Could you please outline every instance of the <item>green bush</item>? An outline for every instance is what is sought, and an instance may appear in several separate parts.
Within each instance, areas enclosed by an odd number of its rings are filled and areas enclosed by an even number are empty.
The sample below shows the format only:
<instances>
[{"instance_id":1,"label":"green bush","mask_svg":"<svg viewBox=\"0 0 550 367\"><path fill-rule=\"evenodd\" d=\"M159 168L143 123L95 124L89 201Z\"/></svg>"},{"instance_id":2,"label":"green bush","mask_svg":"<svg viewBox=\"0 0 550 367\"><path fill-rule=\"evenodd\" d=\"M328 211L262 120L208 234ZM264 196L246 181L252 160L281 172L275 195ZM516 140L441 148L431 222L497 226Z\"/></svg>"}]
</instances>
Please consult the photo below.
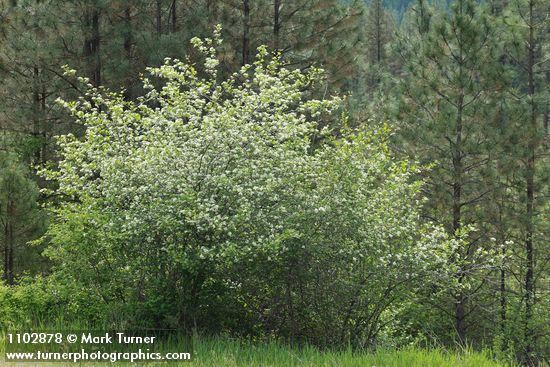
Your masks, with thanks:
<instances>
[{"instance_id":1,"label":"green bush","mask_svg":"<svg viewBox=\"0 0 550 367\"><path fill-rule=\"evenodd\" d=\"M276 57L270 60L262 47L253 65L245 66L228 80L218 80L216 48L221 41L217 38L192 41L205 58L201 66L170 60L148 72L165 81L160 89L144 78L144 86L151 91L136 103L125 101L121 94L90 88L87 97L75 102L62 102L87 130L81 139L71 135L59 137L61 159L58 170L44 170L45 176L58 182L57 194L69 198L53 212L58 219L50 228L47 235L52 241L47 253L56 262L59 276L72 279L112 310L109 314L132 326L196 328L214 332L226 331L248 335L275 335L295 341L309 341L320 346L353 344L367 346L375 341L390 306L406 297L420 280L446 259L441 236L419 225L420 183L413 178L418 169L412 164L394 159L385 143L390 131L339 132L339 139L327 129L339 104L339 98L314 100L314 85L321 81L322 73L315 68L306 73L287 70Z\"/></svg>"},{"instance_id":2,"label":"green bush","mask_svg":"<svg viewBox=\"0 0 550 367\"><path fill-rule=\"evenodd\" d=\"M0 318L0 328L5 329L15 328L21 325L31 325L41 318L46 318L51 315L55 308L55 300L51 292L49 292L45 280L41 278L32 279L28 278L23 278L19 285L10 287L0 283L0 314L2 314L2 318Z\"/></svg>"}]
</instances>

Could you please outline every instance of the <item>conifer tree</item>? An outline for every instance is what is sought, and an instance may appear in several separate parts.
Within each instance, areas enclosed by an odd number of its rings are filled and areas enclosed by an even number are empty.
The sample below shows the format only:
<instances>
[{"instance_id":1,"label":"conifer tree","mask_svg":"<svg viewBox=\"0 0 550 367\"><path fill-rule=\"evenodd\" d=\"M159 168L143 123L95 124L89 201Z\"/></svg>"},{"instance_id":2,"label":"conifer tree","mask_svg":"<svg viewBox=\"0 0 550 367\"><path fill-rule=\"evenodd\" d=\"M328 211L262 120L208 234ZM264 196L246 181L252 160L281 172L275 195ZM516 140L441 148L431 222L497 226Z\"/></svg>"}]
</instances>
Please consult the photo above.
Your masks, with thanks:
<instances>
[{"instance_id":1,"label":"conifer tree","mask_svg":"<svg viewBox=\"0 0 550 367\"><path fill-rule=\"evenodd\" d=\"M425 1L419 1L416 10L415 26L416 38L406 35L401 41L401 55L408 74L401 84L403 97L400 103L399 118L402 122L400 136L405 149L423 163L435 165L428 174L427 193L430 199L426 213L427 218L444 225L450 235L461 237L462 231L470 225L479 225L479 214L483 209L482 203L486 201L491 190L484 177L490 170L490 143L491 125L487 122L494 110L494 104L498 97L499 84L495 82L501 68L496 56L495 37L489 16L484 7L471 0L457 0L452 4L450 12L440 12L434 15ZM467 337L468 319L472 312L468 305L472 298L483 289L489 266L479 266L489 261L485 252L487 238L482 233L471 235L463 248L449 261L458 266L455 283L450 292L453 308L454 325L459 342L464 343Z\"/></svg>"},{"instance_id":2,"label":"conifer tree","mask_svg":"<svg viewBox=\"0 0 550 367\"><path fill-rule=\"evenodd\" d=\"M367 60L369 64L369 73L368 82L371 87L377 86L381 80L381 74L387 66L387 47L393 40L396 30L392 17L386 9L382 0L372 0L367 7L366 28L366 38Z\"/></svg>"},{"instance_id":3,"label":"conifer tree","mask_svg":"<svg viewBox=\"0 0 550 367\"><path fill-rule=\"evenodd\" d=\"M291 66L304 69L316 65L327 69L330 86L336 89L350 86L353 76L357 74L363 60L361 56L364 45L364 36L362 31L364 12L363 5L358 1L345 3L335 0L301 0L295 1L281 0L271 1L223 0L216 4L217 22L223 26L226 43L224 60L228 65L228 70L234 70L239 66L250 61L249 55L260 45L264 44L281 53L282 58Z\"/></svg>"},{"instance_id":4,"label":"conifer tree","mask_svg":"<svg viewBox=\"0 0 550 367\"><path fill-rule=\"evenodd\" d=\"M60 78L52 71L61 71L58 65L63 57L63 52L60 48L52 46L58 41L55 23L48 11L50 3L30 0L15 2L5 5L5 17L10 21L5 24L4 35L0 52L0 75L2 79L0 110L3 122L0 126L4 133L9 133L11 139L18 138L20 146L24 145L28 154L35 163L40 163L50 158L51 146L51 139L58 117L58 110L52 109L50 103L59 94L63 87L60 82Z\"/></svg>"},{"instance_id":5,"label":"conifer tree","mask_svg":"<svg viewBox=\"0 0 550 367\"><path fill-rule=\"evenodd\" d=\"M44 230L45 216L37 205L38 193L38 188L24 165L20 163L20 159L15 154L2 151L0 155L0 238L1 248L3 255L3 278L8 285L14 285L19 271L37 268L37 264L30 263L39 259L35 250L25 245L27 241L33 239Z\"/></svg>"},{"instance_id":6,"label":"conifer tree","mask_svg":"<svg viewBox=\"0 0 550 367\"><path fill-rule=\"evenodd\" d=\"M540 338L536 336L545 333L540 330L537 283L548 279L548 226L544 219L544 204L548 199L548 188L550 167L548 157L548 145L545 141L545 115L549 101L547 79L547 72L550 67L547 51L549 42L548 31L548 2L539 0L513 0L504 7L504 29L507 35L506 54L514 73L514 83L510 95L510 103L515 107L508 126L503 133L506 139L507 155L511 162L508 166L508 172L515 201L511 202L512 223L517 230L517 243L522 245L522 250L516 252L519 260L518 275L523 278L520 286L522 307L522 337L518 347L522 362L530 366L537 365L540 358Z\"/></svg>"}]
</instances>

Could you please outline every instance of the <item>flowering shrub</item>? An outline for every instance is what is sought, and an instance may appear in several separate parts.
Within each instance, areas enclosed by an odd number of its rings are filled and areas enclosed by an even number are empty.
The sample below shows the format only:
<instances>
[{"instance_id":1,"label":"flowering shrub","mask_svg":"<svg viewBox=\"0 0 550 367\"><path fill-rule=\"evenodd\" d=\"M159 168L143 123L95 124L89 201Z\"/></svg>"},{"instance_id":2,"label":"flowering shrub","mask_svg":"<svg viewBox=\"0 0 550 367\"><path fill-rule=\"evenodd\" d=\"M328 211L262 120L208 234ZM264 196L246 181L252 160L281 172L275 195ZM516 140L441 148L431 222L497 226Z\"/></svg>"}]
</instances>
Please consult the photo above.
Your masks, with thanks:
<instances>
[{"instance_id":1,"label":"flowering shrub","mask_svg":"<svg viewBox=\"0 0 550 367\"><path fill-rule=\"evenodd\" d=\"M122 94L89 87L89 95L76 102L61 102L86 129L83 137L59 136L61 160L58 169L44 169L42 174L58 183L57 193L68 198L54 211L58 219L47 232L51 242L48 253L56 261L59 272L68 274L109 304L125 305L140 317L128 318L165 326L194 327L257 334L274 334L296 339L307 339L322 345L342 342L369 343L377 337L385 310L411 290L415 281L442 255L433 248L437 238L418 226L419 182L413 179L415 166L395 159L385 144L389 131L343 133L336 139L318 122L331 119L340 99L313 99L314 85L322 80L322 71L313 68L307 72L286 69L277 58L269 58L265 48L259 48L254 64L245 66L227 80L218 80L216 50L219 41L219 28L214 39L191 41L205 58L200 65L169 59L161 67L148 69L152 79L143 79L148 93L135 103L123 100Z\"/></svg>"}]
</instances>

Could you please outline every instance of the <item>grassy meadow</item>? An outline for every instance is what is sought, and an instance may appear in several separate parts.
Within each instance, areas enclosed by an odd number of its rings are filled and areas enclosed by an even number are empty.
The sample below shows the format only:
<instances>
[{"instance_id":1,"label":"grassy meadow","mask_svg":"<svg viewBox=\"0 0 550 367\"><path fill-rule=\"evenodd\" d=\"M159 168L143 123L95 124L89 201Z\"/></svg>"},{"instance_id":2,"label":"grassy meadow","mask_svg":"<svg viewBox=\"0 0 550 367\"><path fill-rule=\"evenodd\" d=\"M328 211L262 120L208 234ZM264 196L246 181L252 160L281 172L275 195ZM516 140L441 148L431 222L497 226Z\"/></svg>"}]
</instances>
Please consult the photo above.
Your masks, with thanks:
<instances>
[{"instance_id":1,"label":"grassy meadow","mask_svg":"<svg viewBox=\"0 0 550 367\"><path fill-rule=\"evenodd\" d=\"M165 362L142 362L138 363L120 362L115 363L105 362L100 363L88 362L75 363L71 362L39 362L37 366L73 366L77 365L96 366L127 366L131 365L164 366L187 365L195 367L218 367L222 366L233 367L255 366L260 367L435 367L449 367L453 366L470 367L503 367L512 365L495 361L488 352L476 352L466 349L459 351L445 351L441 349L423 349L411 347L399 350L380 350L370 353L358 353L350 350L340 351L321 351L315 348L306 346L301 348L293 347L277 342L251 342L225 337L195 337L193 339L193 361L175 363ZM5 343L6 335L4 331L0 335L0 366L32 366L33 362L6 362L5 357ZM171 342L161 342L159 351L170 352L188 352L185 347Z\"/></svg>"}]
</instances>

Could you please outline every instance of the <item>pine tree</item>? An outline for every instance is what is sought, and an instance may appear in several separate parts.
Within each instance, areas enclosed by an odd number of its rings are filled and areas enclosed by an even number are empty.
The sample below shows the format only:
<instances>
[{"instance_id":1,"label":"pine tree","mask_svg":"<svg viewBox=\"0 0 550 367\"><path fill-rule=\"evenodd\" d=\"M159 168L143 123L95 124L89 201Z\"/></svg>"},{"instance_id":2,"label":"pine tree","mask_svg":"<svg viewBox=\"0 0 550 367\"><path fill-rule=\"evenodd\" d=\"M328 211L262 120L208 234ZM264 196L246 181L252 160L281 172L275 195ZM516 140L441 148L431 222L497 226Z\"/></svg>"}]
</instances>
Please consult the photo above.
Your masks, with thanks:
<instances>
[{"instance_id":1,"label":"pine tree","mask_svg":"<svg viewBox=\"0 0 550 367\"><path fill-rule=\"evenodd\" d=\"M361 56L364 43L362 30L364 11L363 6L358 0L346 4L336 0L302 0L296 1L280 0L272 1L224 0L216 3L216 22L222 25L226 42L224 59L228 69L233 71L241 65L250 62L249 54L263 43L281 54L283 60L290 66L304 69L315 65L320 66L328 71L330 86L336 89L351 86L353 77L359 69L362 61Z\"/></svg>"},{"instance_id":2,"label":"pine tree","mask_svg":"<svg viewBox=\"0 0 550 367\"><path fill-rule=\"evenodd\" d=\"M10 20L6 25L0 53L0 73L2 80L0 111L3 122L0 128L5 132L9 132L13 137L18 136L20 144L24 144L28 153L36 164L45 161L51 157L51 137L54 133L55 126L58 119L58 110L52 109L50 104L64 87L56 73L61 71L58 65L63 57L63 51L53 46L57 36L51 15L46 16L49 3L29 0L12 3L5 7L6 17Z\"/></svg>"},{"instance_id":3,"label":"pine tree","mask_svg":"<svg viewBox=\"0 0 550 367\"><path fill-rule=\"evenodd\" d=\"M495 37L490 17L484 7L471 0L457 0L452 4L450 12L441 12L434 14L424 1L419 1L416 9L415 28L417 37L403 36L401 43L401 55L408 74L401 84L403 97L400 103L399 118L404 123L400 126L402 142L407 152L426 164L435 164L428 176L427 194L430 200L426 214L428 218L445 226L449 234L459 236L470 224L478 224L481 212L491 190L485 177L491 170L490 139L491 127L488 121L494 110L494 104L498 97L499 85L496 81L501 70L496 51ZM471 299L483 290L488 273L479 269L491 269L479 264L490 260L483 254L488 238L483 233L470 236L467 244L449 261L458 266L455 285L451 292L454 314L454 325L459 342L465 343L467 336L468 318L472 311L467 308Z\"/></svg>"},{"instance_id":4,"label":"pine tree","mask_svg":"<svg viewBox=\"0 0 550 367\"><path fill-rule=\"evenodd\" d=\"M366 28L367 60L369 64L369 71L368 82L371 88L377 87L381 80L381 75L388 66L387 53L387 46L391 43L396 32L396 27L391 16L386 9L382 0L372 0L367 7Z\"/></svg>"},{"instance_id":5,"label":"pine tree","mask_svg":"<svg viewBox=\"0 0 550 367\"><path fill-rule=\"evenodd\" d=\"M510 94L510 103L515 107L510 119L510 125L505 132L507 153L512 162L509 166L507 172L510 178L515 201L511 203L509 210L513 213L513 223L517 230L517 243L522 243L523 250L518 254L519 264L519 274L523 275L521 290L523 309L522 341L519 345L522 363L532 366L537 365L540 355L538 332L537 282L548 279L548 242L548 229L543 216L544 202L548 200L548 178L549 174L548 146L545 142L545 112L549 103L547 79L547 71L550 67L545 49L549 46L547 13L549 5L548 1L528 0L515 0L508 3L504 10L504 29L507 35L506 54L514 73L514 84Z\"/></svg>"},{"instance_id":6,"label":"pine tree","mask_svg":"<svg viewBox=\"0 0 550 367\"><path fill-rule=\"evenodd\" d=\"M27 241L36 238L44 229L45 215L37 205L38 193L38 188L24 165L20 163L20 159L14 154L3 151L0 155L0 224L1 228L0 241L3 254L3 278L8 285L13 285L19 271L37 268L37 264L29 264L38 257L36 251L25 245Z\"/></svg>"}]
</instances>

